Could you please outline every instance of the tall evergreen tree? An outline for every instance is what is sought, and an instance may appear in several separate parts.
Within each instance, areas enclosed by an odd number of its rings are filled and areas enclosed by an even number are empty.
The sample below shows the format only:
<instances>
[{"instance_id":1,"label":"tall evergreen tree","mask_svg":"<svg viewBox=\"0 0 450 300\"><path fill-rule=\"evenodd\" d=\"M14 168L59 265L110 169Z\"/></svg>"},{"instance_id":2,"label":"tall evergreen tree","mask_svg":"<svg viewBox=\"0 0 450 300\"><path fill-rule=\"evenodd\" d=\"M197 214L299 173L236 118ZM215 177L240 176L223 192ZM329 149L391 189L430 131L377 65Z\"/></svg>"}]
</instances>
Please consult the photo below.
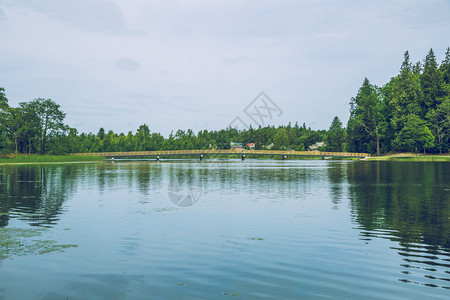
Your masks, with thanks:
<instances>
[{"instance_id":1,"label":"tall evergreen tree","mask_svg":"<svg viewBox=\"0 0 450 300\"><path fill-rule=\"evenodd\" d=\"M383 118L381 107L382 100L379 90L376 86L370 84L369 80L365 78L362 86L359 90L357 96L351 99L350 107L351 117L351 121L348 123L352 125L352 131L356 133L357 130L364 132L371 137L375 145L377 155L380 155L380 140L382 132ZM362 127L360 129L354 127ZM364 150L368 152L368 149Z\"/></svg>"},{"instance_id":2,"label":"tall evergreen tree","mask_svg":"<svg viewBox=\"0 0 450 300\"><path fill-rule=\"evenodd\" d=\"M343 145L345 138L345 131L340 120L337 116L335 116L331 124L327 134L326 145L327 150L329 151L338 152L342 152L343 150Z\"/></svg>"},{"instance_id":3,"label":"tall evergreen tree","mask_svg":"<svg viewBox=\"0 0 450 300\"><path fill-rule=\"evenodd\" d=\"M0 152L5 150L7 147L7 138L6 136L7 134L5 125L7 117L7 113L9 106L7 97L6 97L4 88L0 87Z\"/></svg>"},{"instance_id":4,"label":"tall evergreen tree","mask_svg":"<svg viewBox=\"0 0 450 300\"><path fill-rule=\"evenodd\" d=\"M437 100L441 95L440 87L441 89L440 80L440 76L438 71L438 67L434 53L431 48L425 59L424 65L424 69L423 74L421 78L421 88L423 93L423 97L421 103L422 110L421 111L421 116L424 117L426 113L429 109L436 109L438 104Z\"/></svg>"},{"instance_id":5,"label":"tall evergreen tree","mask_svg":"<svg viewBox=\"0 0 450 300\"><path fill-rule=\"evenodd\" d=\"M387 97L390 113L390 125L394 132L399 132L406 122L409 115L412 114L420 115L421 113L420 101L422 97L422 94L419 75L412 73L411 68L411 64L409 60L409 54L407 50L404 55L404 60L401 67L399 75L391 80L392 82Z\"/></svg>"},{"instance_id":6,"label":"tall evergreen tree","mask_svg":"<svg viewBox=\"0 0 450 300\"><path fill-rule=\"evenodd\" d=\"M447 84L450 84L450 46L448 49L447 47L445 58L441 64L439 69L442 77L443 82Z\"/></svg>"}]
</instances>

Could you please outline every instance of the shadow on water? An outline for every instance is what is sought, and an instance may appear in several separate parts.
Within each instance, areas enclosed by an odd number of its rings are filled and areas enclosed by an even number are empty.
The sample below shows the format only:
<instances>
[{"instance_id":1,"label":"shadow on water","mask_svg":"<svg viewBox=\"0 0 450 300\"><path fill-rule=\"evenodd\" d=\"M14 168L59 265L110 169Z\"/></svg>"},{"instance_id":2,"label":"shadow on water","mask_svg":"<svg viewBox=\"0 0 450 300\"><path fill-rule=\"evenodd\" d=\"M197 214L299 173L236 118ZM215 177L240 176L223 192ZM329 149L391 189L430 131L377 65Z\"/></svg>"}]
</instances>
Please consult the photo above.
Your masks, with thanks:
<instances>
[{"instance_id":1,"label":"shadow on water","mask_svg":"<svg viewBox=\"0 0 450 300\"><path fill-rule=\"evenodd\" d=\"M347 174L352 215L354 222L358 223L358 228L361 232L360 239L368 243L375 238L387 239L396 242L398 246L392 247L403 259L400 281L408 283L422 284L432 287L441 287L450 290L450 242L450 225L449 221L450 213L450 165L446 163L406 162L363 162L347 165Z\"/></svg>"}]
</instances>

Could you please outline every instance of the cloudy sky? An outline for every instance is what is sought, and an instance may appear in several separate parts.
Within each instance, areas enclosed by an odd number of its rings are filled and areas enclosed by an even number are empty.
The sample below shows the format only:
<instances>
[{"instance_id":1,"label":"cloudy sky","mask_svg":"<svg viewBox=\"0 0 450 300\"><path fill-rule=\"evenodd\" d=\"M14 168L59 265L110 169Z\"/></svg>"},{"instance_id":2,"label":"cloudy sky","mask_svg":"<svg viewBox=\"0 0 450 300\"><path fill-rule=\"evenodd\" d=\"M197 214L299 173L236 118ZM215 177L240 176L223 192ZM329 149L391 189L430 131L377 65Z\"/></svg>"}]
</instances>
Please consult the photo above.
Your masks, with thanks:
<instances>
[{"instance_id":1,"label":"cloudy sky","mask_svg":"<svg viewBox=\"0 0 450 300\"><path fill-rule=\"evenodd\" d=\"M11 105L41 97L53 99L67 114L66 123L82 132L98 132L99 126L119 132L135 131L140 124L147 123L152 131L167 135L172 129L217 130L225 127L237 117L250 124L244 110L260 92L264 91L283 113L272 116L271 124L305 123L314 129L327 129L336 114L345 124L349 116L349 102L367 76L372 83L382 85L398 73L405 51L409 50L412 62L423 60L430 48L434 49L440 64L450 43L450 0L349 1L343 0L222 0L38 0L0 0L0 86L4 86Z\"/></svg>"}]
</instances>

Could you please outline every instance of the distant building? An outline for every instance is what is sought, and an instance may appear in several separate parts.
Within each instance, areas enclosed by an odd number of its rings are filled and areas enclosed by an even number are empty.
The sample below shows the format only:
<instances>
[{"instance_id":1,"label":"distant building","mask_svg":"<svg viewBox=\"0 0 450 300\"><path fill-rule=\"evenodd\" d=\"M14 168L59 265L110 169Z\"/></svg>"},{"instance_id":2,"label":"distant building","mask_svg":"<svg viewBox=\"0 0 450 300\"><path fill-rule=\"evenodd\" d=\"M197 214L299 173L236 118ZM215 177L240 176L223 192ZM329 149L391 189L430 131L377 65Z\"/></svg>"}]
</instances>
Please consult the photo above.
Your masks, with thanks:
<instances>
[{"instance_id":1,"label":"distant building","mask_svg":"<svg viewBox=\"0 0 450 300\"><path fill-rule=\"evenodd\" d=\"M243 148L243 144L241 143L237 143L231 142L230 144L230 148L233 149L242 150Z\"/></svg>"},{"instance_id":2,"label":"distant building","mask_svg":"<svg viewBox=\"0 0 450 300\"><path fill-rule=\"evenodd\" d=\"M321 141L323 142L317 142L314 144L310 146L309 145L309 150L312 151L319 151L318 148L321 147L326 146L325 142Z\"/></svg>"},{"instance_id":3,"label":"distant building","mask_svg":"<svg viewBox=\"0 0 450 300\"><path fill-rule=\"evenodd\" d=\"M247 146L250 150L255 149L255 143L248 143Z\"/></svg>"},{"instance_id":4,"label":"distant building","mask_svg":"<svg viewBox=\"0 0 450 300\"><path fill-rule=\"evenodd\" d=\"M274 146L274 144L272 143L269 145L265 146L265 148L269 150L273 148Z\"/></svg>"}]
</instances>

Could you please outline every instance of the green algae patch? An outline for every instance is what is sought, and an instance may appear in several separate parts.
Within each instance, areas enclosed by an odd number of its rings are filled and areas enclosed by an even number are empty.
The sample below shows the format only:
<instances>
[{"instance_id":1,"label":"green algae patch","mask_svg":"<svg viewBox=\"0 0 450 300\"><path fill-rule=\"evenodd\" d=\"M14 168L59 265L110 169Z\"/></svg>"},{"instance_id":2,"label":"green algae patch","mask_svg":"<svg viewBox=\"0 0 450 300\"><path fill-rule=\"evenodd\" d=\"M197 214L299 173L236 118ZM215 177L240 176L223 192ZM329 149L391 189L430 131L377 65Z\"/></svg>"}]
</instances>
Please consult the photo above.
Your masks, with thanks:
<instances>
[{"instance_id":1,"label":"green algae patch","mask_svg":"<svg viewBox=\"0 0 450 300\"><path fill-rule=\"evenodd\" d=\"M14 256L35 255L39 255L53 253L62 253L65 249L78 247L77 245L71 244L58 244L56 240L43 239L43 233L47 230L42 228L34 229L8 228L0 228L0 260L2 260ZM41 240L37 238L41 236Z\"/></svg>"},{"instance_id":2,"label":"green algae patch","mask_svg":"<svg viewBox=\"0 0 450 300\"><path fill-rule=\"evenodd\" d=\"M156 212L164 212L173 211L180 210L177 208L172 207L168 207L166 208L157 208L153 210Z\"/></svg>"}]
</instances>

